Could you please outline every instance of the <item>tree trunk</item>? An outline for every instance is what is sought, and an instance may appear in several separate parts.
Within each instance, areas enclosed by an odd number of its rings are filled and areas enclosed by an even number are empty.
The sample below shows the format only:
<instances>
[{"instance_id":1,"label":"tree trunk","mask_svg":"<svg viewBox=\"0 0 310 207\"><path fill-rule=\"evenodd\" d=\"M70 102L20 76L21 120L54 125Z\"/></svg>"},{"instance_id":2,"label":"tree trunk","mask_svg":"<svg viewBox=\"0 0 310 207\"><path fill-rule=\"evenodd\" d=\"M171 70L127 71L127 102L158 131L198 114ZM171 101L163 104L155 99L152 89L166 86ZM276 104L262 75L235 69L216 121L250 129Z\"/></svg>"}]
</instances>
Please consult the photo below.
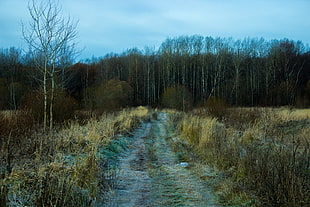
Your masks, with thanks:
<instances>
[{"instance_id":1,"label":"tree trunk","mask_svg":"<svg viewBox=\"0 0 310 207\"><path fill-rule=\"evenodd\" d=\"M54 72L54 68L51 75L51 89L50 102L49 117L50 121L49 119L49 125L50 131L53 127L53 107L54 99L55 87Z\"/></svg>"},{"instance_id":2,"label":"tree trunk","mask_svg":"<svg viewBox=\"0 0 310 207\"><path fill-rule=\"evenodd\" d=\"M44 103L44 110L43 114L44 112L43 129L44 133L46 132L47 122L47 95L48 97L47 90L47 64L45 60L44 76L43 79L43 87Z\"/></svg>"}]
</instances>

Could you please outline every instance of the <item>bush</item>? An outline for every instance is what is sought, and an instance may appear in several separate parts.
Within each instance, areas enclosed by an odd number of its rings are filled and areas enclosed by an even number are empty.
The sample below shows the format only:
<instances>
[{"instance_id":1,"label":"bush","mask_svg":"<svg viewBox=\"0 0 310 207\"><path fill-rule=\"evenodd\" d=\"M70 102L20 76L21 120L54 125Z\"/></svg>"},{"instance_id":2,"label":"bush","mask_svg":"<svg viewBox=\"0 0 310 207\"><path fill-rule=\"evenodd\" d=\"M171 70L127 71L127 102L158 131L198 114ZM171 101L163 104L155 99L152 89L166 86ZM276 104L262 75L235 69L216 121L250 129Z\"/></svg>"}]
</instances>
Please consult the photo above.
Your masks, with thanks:
<instances>
[{"instance_id":1,"label":"bush","mask_svg":"<svg viewBox=\"0 0 310 207\"><path fill-rule=\"evenodd\" d=\"M118 110L131 104L131 100L133 95L133 90L130 85L126 82L112 79L113 80L110 80L106 83L104 83L97 89L96 94L96 106L99 111L111 111Z\"/></svg>"},{"instance_id":2,"label":"bush","mask_svg":"<svg viewBox=\"0 0 310 207\"><path fill-rule=\"evenodd\" d=\"M61 122L67 120L73 119L75 115L75 112L78 108L78 104L76 100L65 93L61 93L56 95L54 105L54 112L53 110L54 116L54 121L57 122Z\"/></svg>"},{"instance_id":3,"label":"bush","mask_svg":"<svg viewBox=\"0 0 310 207\"><path fill-rule=\"evenodd\" d=\"M7 87L6 80L4 78L0 78L0 109L2 109L7 108L7 104L9 99L9 93Z\"/></svg>"},{"instance_id":4,"label":"bush","mask_svg":"<svg viewBox=\"0 0 310 207\"><path fill-rule=\"evenodd\" d=\"M94 110L96 107L96 95L97 95L96 93L98 88L96 87L90 87L86 88L82 91L83 95L82 104L85 109L87 109Z\"/></svg>"},{"instance_id":5,"label":"bush","mask_svg":"<svg viewBox=\"0 0 310 207\"><path fill-rule=\"evenodd\" d=\"M17 111L14 111L0 112L0 137L5 137L6 139L9 137L24 137L30 134L33 129L34 129L35 125L35 121L33 115L31 111L25 110L21 110Z\"/></svg>"},{"instance_id":6,"label":"bush","mask_svg":"<svg viewBox=\"0 0 310 207\"><path fill-rule=\"evenodd\" d=\"M167 88L165 91L162 95L162 106L167 108L178 109L176 110L186 111L190 109L192 105L192 98L190 93L187 89L187 88L182 85L177 85Z\"/></svg>"},{"instance_id":7,"label":"bush","mask_svg":"<svg viewBox=\"0 0 310 207\"><path fill-rule=\"evenodd\" d=\"M68 95L67 93L63 92L59 92L55 94L53 106L53 121L58 123L61 122L74 118L74 114L75 112L78 108L78 104L76 100ZM23 98L21 108L23 108L32 111L33 114L36 120L41 120L38 122L43 122L44 112L44 97L42 93L38 92L27 93ZM47 115L49 121L49 98L51 97L48 97Z\"/></svg>"},{"instance_id":8,"label":"bush","mask_svg":"<svg viewBox=\"0 0 310 207\"><path fill-rule=\"evenodd\" d=\"M208 115L215 117L221 118L227 115L228 111L228 104L223 100L218 98L212 97L210 98L208 98L202 106L206 111L207 111Z\"/></svg>"}]
</instances>

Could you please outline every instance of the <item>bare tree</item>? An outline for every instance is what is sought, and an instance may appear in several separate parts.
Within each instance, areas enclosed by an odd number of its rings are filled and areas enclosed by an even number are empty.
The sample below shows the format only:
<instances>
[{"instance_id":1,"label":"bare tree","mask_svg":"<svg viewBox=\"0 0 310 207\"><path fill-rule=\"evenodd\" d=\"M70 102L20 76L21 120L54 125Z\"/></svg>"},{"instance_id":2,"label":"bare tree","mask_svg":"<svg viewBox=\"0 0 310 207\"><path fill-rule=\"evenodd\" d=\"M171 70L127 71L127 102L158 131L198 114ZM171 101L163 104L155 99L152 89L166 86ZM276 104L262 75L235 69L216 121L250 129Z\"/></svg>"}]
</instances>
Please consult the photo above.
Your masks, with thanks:
<instances>
[{"instance_id":1,"label":"bare tree","mask_svg":"<svg viewBox=\"0 0 310 207\"><path fill-rule=\"evenodd\" d=\"M45 132L48 122L48 105L49 107L49 124L50 130L53 126L53 106L56 83L56 74L57 70L63 63L64 57L74 54L75 48L75 41L77 34L76 28L78 23L73 21L69 18L62 17L62 10L58 3L53 0L40 1L32 0L28 3L28 8L31 18L31 20L27 28L23 23L23 35L24 39L28 45L31 52L35 57L36 68L39 74L38 80L42 88L44 99L44 118L43 123Z\"/></svg>"}]
</instances>

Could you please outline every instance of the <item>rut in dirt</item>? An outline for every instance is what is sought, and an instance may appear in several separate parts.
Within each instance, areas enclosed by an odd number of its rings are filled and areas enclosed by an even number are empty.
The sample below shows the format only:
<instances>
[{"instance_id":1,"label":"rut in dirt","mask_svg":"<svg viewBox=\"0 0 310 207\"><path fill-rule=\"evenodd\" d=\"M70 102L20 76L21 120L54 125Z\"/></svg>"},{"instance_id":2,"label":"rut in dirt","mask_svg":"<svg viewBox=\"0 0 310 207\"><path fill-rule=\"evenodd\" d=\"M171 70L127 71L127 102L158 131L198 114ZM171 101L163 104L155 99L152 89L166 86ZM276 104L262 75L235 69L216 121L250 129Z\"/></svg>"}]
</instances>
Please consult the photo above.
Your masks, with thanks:
<instances>
[{"instance_id":1,"label":"rut in dirt","mask_svg":"<svg viewBox=\"0 0 310 207\"><path fill-rule=\"evenodd\" d=\"M181 163L177 155L172 149L169 144L169 139L172 139L173 132L172 128L168 122L168 114L160 112L157 119L143 124L139 129L135 130L133 140L125 153L119 158L116 175L116 184L107 197L104 206L117 207L144 206L142 207L161 206L219 206L216 198L208 184L199 176L193 172L195 169L188 166L188 163ZM190 166L195 164L189 163Z\"/></svg>"}]
</instances>

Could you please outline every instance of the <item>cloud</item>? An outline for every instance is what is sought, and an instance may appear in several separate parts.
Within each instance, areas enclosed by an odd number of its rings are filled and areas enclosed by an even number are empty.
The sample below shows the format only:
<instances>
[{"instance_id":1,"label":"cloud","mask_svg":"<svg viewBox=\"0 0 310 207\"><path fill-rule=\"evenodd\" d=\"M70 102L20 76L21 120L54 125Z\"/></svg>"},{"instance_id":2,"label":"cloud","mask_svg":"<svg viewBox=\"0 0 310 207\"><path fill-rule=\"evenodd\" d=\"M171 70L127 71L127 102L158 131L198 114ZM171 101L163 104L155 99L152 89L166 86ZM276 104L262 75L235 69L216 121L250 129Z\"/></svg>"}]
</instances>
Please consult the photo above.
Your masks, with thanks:
<instances>
[{"instance_id":1,"label":"cloud","mask_svg":"<svg viewBox=\"0 0 310 207\"><path fill-rule=\"evenodd\" d=\"M308 20L308 8L310 8L310 1L304 0L294 0L296 1L284 0L280 1L274 0L262 0L258 1L240 0L222 0L218 1L208 0L158 0L154 1L144 0L90 0L86 1L78 0L63 0L59 2L62 6L64 14L68 14L74 19L79 20L78 29L79 34L78 39L80 49L86 47L81 56L84 58L91 55L102 56L109 52L115 52L119 53L129 48L136 47L141 49L145 46L152 46L159 47L162 42L168 37L173 37L181 35L189 35L198 34L204 36L215 36L241 38L248 37L282 38L286 37L310 43L309 31L310 29L310 23ZM16 46L15 43L20 41L21 33L20 20L28 21L29 17L27 9L27 1L13 0L1 0L0 5L0 47Z\"/></svg>"}]
</instances>

